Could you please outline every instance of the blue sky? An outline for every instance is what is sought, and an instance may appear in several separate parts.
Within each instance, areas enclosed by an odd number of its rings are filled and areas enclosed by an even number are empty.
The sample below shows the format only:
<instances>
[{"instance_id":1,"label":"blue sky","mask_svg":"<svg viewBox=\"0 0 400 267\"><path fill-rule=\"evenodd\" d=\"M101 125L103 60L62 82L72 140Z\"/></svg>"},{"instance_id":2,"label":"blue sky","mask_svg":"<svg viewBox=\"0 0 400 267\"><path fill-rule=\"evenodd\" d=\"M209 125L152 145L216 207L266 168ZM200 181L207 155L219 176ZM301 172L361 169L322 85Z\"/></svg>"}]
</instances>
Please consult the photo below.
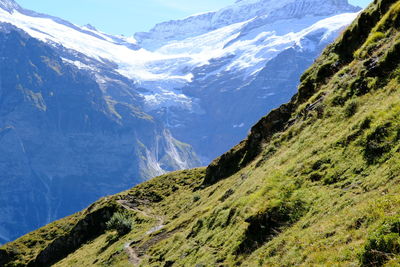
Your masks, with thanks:
<instances>
[{"instance_id":1,"label":"blue sky","mask_svg":"<svg viewBox=\"0 0 400 267\"><path fill-rule=\"evenodd\" d=\"M235 0L56 0L15 0L23 7L44 13L60 17L79 25L83 25L89 23L101 30L108 33L117 34L131 35L136 32L149 30L157 23L172 19L182 18L197 13L215 10L235 2ZM361 6L365 6L373 0L349 0L354 4Z\"/></svg>"}]
</instances>

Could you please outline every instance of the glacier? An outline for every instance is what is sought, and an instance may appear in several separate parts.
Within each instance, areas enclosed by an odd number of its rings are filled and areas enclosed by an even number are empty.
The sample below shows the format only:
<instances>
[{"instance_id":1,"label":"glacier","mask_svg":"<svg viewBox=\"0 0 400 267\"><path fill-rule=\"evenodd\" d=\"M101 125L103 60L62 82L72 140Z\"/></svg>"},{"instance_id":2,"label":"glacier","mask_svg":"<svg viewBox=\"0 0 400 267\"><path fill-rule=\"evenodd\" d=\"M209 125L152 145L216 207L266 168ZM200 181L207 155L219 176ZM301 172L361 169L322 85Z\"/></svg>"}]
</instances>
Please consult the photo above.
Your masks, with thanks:
<instances>
[{"instance_id":1,"label":"glacier","mask_svg":"<svg viewBox=\"0 0 400 267\"><path fill-rule=\"evenodd\" d=\"M258 73L269 60L285 49L300 44L302 39L313 32L324 31L323 41L335 38L338 32L351 22L357 14L358 9L350 5L345 1L326 1L322 4L314 0L278 0L265 0L261 1L239 1L235 4L215 12L206 13L180 20L158 24L148 33L137 33L134 37L112 36L98 31L93 27L72 25L62 20L25 10L12 1L7 1L7 9L0 9L0 21L13 24L35 38L54 45L59 45L104 63L112 62L117 65L116 70L126 77L134 80L138 85L148 91L144 96L150 110L173 105L190 108L194 102L176 89L184 87L193 81L193 69L210 64L211 60L232 56L231 62L207 75L217 75L226 71L234 71L243 76L243 80ZM71 62L81 68L85 66L89 69L95 70L94 66L88 66L77 59Z\"/></svg>"}]
</instances>

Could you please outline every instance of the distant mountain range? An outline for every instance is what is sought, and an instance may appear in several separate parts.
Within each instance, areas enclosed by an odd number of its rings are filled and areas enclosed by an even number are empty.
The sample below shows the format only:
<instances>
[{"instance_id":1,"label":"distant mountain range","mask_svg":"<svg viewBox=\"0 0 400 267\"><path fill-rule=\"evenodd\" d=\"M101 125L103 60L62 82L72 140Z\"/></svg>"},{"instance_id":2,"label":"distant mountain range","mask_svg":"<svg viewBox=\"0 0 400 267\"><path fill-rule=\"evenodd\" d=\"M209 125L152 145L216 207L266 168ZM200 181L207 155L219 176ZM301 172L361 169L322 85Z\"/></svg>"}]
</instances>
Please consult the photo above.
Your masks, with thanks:
<instances>
[{"instance_id":1,"label":"distant mountain range","mask_svg":"<svg viewBox=\"0 0 400 267\"><path fill-rule=\"evenodd\" d=\"M78 26L61 19L24 9L12 0L0 0L0 186L0 242L6 242L49 222L77 211L102 196L121 191L149 178L173 170L189 168L206 164L244 138L252 125L269 110L288 100L295 92L300 76L323 50L357 15L360 9L351 5L345 0L281 0L239 1L223 9L157 25L148 33L137 33L133 37L115 36L100 32L90 25Z\"/></svg>"}]
</instances>

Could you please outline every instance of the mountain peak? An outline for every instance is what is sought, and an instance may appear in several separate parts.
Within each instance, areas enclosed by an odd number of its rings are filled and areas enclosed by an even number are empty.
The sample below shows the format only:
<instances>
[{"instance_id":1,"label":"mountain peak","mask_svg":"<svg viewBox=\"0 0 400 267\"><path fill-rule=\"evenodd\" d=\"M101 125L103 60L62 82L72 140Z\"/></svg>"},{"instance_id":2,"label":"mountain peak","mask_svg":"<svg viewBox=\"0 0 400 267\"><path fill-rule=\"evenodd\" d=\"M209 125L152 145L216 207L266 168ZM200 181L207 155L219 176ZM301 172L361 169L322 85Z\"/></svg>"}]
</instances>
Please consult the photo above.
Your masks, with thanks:
<instances>
[{"instance_id":1,"label":"mountain peak","mask_svg":"<svg viewBox=\"0 0 400 267\"><path fill-rule=\"evenodd\" d=\"M135 38L139 44L149 49L154 47L155 39L159 43L166 43L172 40L183 39L196 35L198 35L220 28L237 23L248 21L252 19L259 18L266 19L270 22L289 19L298 19L307 16L313 16L326 17L343 13L354 13L361 9L350 4L347 0L327 0L322 2L319 0L237 0L235 3L219 10L214 12L210 12L192 16L179 20L173 20L157 24L150 32L142 33L136 33Z\"/></svg>"},{"instance_id":2,"label":"mountain peak","mask_svg":"<svg viewBox=\"0 0 400 267\"><path fill-rule=\"evenodd\" d=\"M14 0L0 0L0 8L8 12L12 12L13 10L17 10L21 8Z\"/></svg>"},{"instance_id":3,"label":"mountain peak","mask_svg":"<svg viewBox=\"0 0 400 267\"><path fill-rule=\"evenodd\" d=\"M96 27L90 24L87 24L83 26L90 30L97 31L98 31Z\"/></svg>"},{"instance_id":4,"label":"mountain peak","mask_svg":"<svg viewBox=\"0 0 400 267\"><path fill-rule=\"evenodd\" d=\"M236 0L235 3L236 4L246 4L265 3L281 3L285 4L293 2L314 2L314 0ZM327 0L323 3L326 4L326 3L330 4L332 3L339 6L346 5L350 5L348 1L349 0Z\"/></svg>"},{"instance_id":5,"label":"mountain peak","mask_svg":"<svg viewBox=\"0 0 400 267\"><path fill-rule=\"evenodd\" d=\"M336 8L342 10L343 8L352 10L357 9L347 1L349 0L327 0L323 2L314 0L237 0L234 4L226 8L223 8L222 10L231 8L239 6L239 7L248 6L252 7L254 9L261 9L265 13L269 13L274 11L277 9L294 4L299 5L308 5L312 4L314 7L327 6Z\"/></svg>"}]
</instances>

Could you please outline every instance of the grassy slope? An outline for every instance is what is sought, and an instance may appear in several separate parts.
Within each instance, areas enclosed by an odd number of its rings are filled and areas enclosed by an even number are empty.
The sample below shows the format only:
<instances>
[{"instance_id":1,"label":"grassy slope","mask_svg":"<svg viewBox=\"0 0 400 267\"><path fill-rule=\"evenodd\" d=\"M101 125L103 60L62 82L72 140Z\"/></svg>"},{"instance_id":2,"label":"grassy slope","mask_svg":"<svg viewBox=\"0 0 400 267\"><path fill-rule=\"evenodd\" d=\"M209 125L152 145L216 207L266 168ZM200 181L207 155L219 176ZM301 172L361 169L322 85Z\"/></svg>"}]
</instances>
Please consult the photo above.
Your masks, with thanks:
<instances>
[{"instance_id":1,"label":"grassy slope","mask_svg":"<svg viewBox=\"0 0 400 267\"><path fill-rule=\"evenodd\" d=\"M319 266L400 265L400 211L400 66L400 1L378 1L367 9L336 43L331 45L303 77L299 94L291 100L295 105L290 125L262 144L262 152L246 166L227 178L210 185L202 185L205 175L205 169L178 172L157 178L107 200L114 203L119 200L136 203L136 209L122 211L134 222L133 232L115 240L116 233L110 231L102 233L59 262L56 266L112 265L127 266L129 262L125 249L126 243L138 249L143 266L267 266ZM35 232L5 246L0 251L16 251L18 261L23 264L34 258L40 248L45 247L46 243L32 249L25 244L31 239L38 239L40 233L63 235L58 224L65 224L83 215L79 214ZM157 232L147 234L161 216L165 227Z\"/></svg>"}]
</instances>

